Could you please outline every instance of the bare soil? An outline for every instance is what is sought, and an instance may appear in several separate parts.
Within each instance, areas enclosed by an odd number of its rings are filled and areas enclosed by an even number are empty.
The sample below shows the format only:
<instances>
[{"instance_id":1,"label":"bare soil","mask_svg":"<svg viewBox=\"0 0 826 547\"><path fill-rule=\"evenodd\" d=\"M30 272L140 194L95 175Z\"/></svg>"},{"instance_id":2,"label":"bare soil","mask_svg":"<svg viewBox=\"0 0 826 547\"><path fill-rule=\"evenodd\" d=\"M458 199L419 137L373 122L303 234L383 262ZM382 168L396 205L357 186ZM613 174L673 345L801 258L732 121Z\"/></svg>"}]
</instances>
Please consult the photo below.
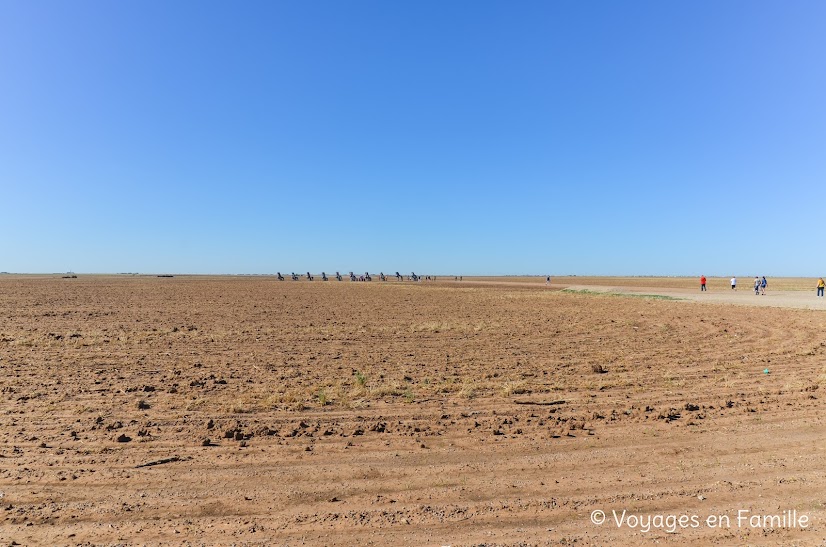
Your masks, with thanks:
<instances>
[{"instance_id":1,"label":"bare soil","mask_svg":"<svg viewBox=\"0 0 826 547\"><path fill-rule=\"evenodd\" d=\"M532 545L742 544L761 545L825 545L826 442L821 384L826 382L826 315L814 294L814 280L771 280L767 296L754 296L744 287L734 295L721 279L701 295L697 280L645 278L555 278L549 288L542 279L441 279L436 282L279 282L269 278L81 276L77 278L1 276L0 289L0 541L19 544ZM697 517L699 526L616 525L612 512L642 518ZM796 516L797 522L738 522L738 511L747 516ZM597 509L608 515L600 526L590 519ZM708 517L728 517L729 524L708 525Z\"/></svg>"}]
</instances>

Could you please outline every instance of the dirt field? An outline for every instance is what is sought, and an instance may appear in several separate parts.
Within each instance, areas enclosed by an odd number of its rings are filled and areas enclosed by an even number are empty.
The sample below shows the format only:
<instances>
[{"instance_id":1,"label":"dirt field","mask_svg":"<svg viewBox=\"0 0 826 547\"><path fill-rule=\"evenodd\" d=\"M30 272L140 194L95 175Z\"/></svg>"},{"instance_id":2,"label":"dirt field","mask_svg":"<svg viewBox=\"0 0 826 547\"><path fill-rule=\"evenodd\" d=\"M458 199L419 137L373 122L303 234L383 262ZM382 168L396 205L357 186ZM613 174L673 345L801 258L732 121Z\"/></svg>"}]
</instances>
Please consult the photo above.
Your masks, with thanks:
<instances>
[{"instance_id":1,"label":"dirt field","mask_svg":"<svg viewBox=\"0 0 826 547\"><path fill-rule=\"evenodd\" d=\"M814 280L771 280L767 296L753 296L747 277L734 295L724 279L710 280L711 293L700 294L697 280L684 278L554 278L551 288L538 278L467 279L417 283L280 282L267 278L81 276L77 278L0 276L0 539L6 544L44 544L507 545L601 545L676 544L826 545L826 428L820 383L826 383L826 305L814 297Z\"/></svg>"}]
</instances>

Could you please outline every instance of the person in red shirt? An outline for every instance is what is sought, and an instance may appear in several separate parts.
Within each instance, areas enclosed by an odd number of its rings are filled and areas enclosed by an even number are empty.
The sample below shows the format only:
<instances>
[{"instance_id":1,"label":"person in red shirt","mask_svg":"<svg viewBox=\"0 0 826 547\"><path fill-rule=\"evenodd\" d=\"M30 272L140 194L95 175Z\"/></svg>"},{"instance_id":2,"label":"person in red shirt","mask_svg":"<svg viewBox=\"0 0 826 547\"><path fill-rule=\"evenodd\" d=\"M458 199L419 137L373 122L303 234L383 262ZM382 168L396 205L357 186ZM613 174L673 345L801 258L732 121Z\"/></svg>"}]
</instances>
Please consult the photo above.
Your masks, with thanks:
<instances>
[{"instance_id":1,"label":"person in red shirt","mask_svg":"<svg viewBox=\"0 0 826 547\"><path fill-rule=\"evenodd\" d=\"M703 275L702 274L700 279L701 287L701 291L707 291L706 284L706 277Z\"/></svg>"}]
</instances>

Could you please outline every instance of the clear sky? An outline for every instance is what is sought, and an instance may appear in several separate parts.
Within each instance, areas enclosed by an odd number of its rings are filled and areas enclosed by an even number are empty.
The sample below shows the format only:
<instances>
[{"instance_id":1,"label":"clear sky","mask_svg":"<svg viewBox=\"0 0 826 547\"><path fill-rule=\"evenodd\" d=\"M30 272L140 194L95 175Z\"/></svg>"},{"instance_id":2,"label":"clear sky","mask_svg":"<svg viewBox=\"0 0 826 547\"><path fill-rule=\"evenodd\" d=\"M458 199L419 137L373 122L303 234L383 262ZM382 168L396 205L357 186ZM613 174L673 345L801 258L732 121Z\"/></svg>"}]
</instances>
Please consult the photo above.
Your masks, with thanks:
<instances>
[{"instance_id":1,"label":"clear sky","mask_svg":"<svg viewBox=\"0 0 826 547\"><path fill-rule=\"evenodd\" d=\"M454 274L826 275L826 235L822 224L826 190L826 1L729 1L723 2L495 1L94 1L0 0L0 270L16 272L271 273L277 271L392 271Z\"/></svg>"}]
</instances>

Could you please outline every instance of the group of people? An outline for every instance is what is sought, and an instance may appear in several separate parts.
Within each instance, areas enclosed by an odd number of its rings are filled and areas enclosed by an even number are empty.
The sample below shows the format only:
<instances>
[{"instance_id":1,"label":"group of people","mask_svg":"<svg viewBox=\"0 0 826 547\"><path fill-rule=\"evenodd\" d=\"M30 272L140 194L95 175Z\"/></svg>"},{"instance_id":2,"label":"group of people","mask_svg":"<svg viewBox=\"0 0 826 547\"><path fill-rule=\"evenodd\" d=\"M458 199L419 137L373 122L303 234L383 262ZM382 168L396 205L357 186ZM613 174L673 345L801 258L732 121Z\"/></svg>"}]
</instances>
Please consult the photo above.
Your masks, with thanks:
<instances>
[{"instance_id":1,"label":"group of people","mask_svg":"<svg viewBox=\"0 0 826 547\"><path fill-rule=\"evenodd\" d=\"M755 295L765 295L767 287L767 280L765 276L760 277L755 275L753 286ZM824 290L826 290L826 281L824 281L823 277L819 277L817 284L817 297L824 297ZM700 278L701 291L707 291L707 278L702 274ZM730 279L731 289L736 291L737 283L736 275Z\"/></svg>"},{"instance_id":2,"label":"group of people","mask_svg":"<svg viewBox=\"0 0 826 547\"><path fill-rule=\"evenodd\" d=\"M754 283L754 287L755 295L761 295L759 294L765 295L767 285L767 281L765 276L762 277L762 281L758 276L755 276Z\"/></svg>"},{"instance_id":3,"label":"group of people","mask_svg":"<svg viewBox=\"0 0 826 547\"><path fill-rule=\"evenodd\" d=\"M760 276L755 276L753 284L755 295L765 295L766 290L767 286L767 280L765 276L759 277ZM736 276L733 276L730 281L731 287L732 290L736 290L737 282ZM703 275L701 278L702 290L706 290L705 287L705 278Z\"/></svg>"},{"instance_id":4,"label":"group of people","mask_svg":"<svg viewBox=\"0 0 826 547\"><path fill-rule=\"evenodd\" d=\"M756 295L765 295L767 284L767 280L765 276L760 277L755 275L754 282L754 290ZM700 278L701 291L707 291L707 278L702 274ZM731 287L732 290L736 290L737 284L736 276L733 276L730 281Z\"/></svg>"}]
</instances>

